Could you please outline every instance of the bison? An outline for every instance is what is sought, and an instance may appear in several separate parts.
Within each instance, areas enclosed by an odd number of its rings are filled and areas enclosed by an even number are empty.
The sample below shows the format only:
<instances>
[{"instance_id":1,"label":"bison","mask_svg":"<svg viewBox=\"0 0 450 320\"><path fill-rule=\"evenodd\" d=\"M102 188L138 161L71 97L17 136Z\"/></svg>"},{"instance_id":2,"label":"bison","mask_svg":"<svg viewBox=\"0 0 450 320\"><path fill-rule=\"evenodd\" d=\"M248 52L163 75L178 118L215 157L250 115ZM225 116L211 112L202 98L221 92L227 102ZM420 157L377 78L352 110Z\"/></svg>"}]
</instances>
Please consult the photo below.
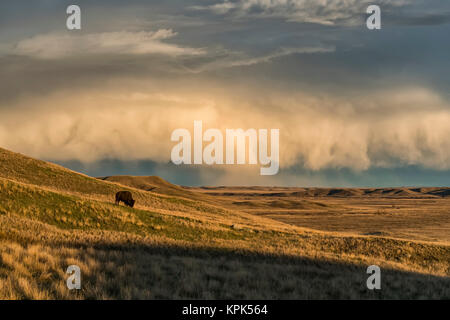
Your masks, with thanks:
<instances>
[{"instance_id":1,"label":"bison","mask_svg":"<svg viewBox=\"0 0 450 320\"><path fill-rule=\"evenodd\" d=\"M132 208L133 208L134 204L135 204L135 200L133 200L131 192L127 191L120 191L116 193L115 202L118 205L122 202L126 205Z\"/></svg>"}]
</instances>

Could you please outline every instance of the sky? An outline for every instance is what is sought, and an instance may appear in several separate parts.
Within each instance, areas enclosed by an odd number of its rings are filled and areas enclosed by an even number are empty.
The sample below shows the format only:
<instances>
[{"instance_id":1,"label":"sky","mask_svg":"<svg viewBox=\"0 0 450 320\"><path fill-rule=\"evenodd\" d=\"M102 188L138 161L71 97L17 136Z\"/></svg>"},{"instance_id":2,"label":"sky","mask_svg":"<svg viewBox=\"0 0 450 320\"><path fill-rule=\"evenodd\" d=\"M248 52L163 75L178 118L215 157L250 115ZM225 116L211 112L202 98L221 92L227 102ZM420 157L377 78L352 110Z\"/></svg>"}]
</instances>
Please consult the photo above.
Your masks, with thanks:
<instances>
[{"instance_id":1,"label":"sky","mask_svg":"<svg viewBox=\"0 0 450 320\"><path fill-rule=\"evenodd\" d=\"M57 163L93 176L124 174L161 176L174 183L186 185L253 185L363 187L384 186L450 186L450 2L446 0L238 0L82 1L39 0L35 1L1 1L0 6L0 147ZM260 165L175 165L170 162L171 151L175 144L170 138L174 129L185 128L193 132L193 120L202 120L204 128L231 129L280 129L280 169L278 175L264 176L259 175ZM81 9L81 30L66 30L66 7L76 3ZM380 5L382 29L368 31L366 8L371 4Z\"/></svg>"}]
</instances>

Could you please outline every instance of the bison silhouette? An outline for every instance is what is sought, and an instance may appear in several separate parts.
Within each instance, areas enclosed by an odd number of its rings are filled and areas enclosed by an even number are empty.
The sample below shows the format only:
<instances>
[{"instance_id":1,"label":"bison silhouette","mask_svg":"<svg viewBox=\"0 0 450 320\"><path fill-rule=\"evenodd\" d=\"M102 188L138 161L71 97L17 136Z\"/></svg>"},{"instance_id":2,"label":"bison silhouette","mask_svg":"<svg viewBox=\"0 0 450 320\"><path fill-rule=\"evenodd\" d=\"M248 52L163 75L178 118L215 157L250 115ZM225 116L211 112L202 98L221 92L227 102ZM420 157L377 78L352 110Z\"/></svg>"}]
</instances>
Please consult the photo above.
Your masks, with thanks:
<instances>
[{"instance_id":1,"label":"bison silhouette","mask_svg":"<svg viewBox=\"0 0 450 320\"><path fill-rule=\"evenodd\" d=\"M118 205L122 202L126 205L132 208L134 207L135 201L136 200L133 200L131 192L127 191L120 191L116 193L115 202Z\"/></svg>"}]
</instances>

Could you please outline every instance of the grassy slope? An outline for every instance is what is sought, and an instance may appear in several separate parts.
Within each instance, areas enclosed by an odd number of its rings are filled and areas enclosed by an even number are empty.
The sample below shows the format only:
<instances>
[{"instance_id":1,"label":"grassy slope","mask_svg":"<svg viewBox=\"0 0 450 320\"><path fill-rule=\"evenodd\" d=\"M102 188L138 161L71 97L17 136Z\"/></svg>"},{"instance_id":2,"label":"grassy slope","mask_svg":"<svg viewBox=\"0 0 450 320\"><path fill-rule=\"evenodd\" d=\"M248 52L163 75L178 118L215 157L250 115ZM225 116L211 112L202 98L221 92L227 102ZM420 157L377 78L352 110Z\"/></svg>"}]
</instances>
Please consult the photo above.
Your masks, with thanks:
<instances>
[{"instance_id":1,"label":"grassy slope","mask_svg":"<svg viewBox=\"0 0 450 320\"><path fill-rule=\"evenodd\" d=\"M30 158L20 154L11 152L0 148L0 177L27 185L39 186L39 188L63 194L73 195L86 199L112 203L116 192L122 190L130 190L137 203L135 208L154 211L164 214L194 217L201 220L226 223L232 217L232 224L248 224L256 226L264 226L268 222L261 219L256 219L252 215L235 212L204 202L187 199L186 197L177 197L140 190L110 182L100 180L75 172L54 164ZM285 224L273 222L273 228L286 228Z\"/></svg>"},{"instance_id":2,"label":"grassy slope","mask_svg":"<svg viewBox=\"0 0 450 320\"><path fill-rule=\"evenodd\" d=\"M91 178L54 165L0 149L0 298L360 298L450 298L450 250L448 246L373 237L346 237L336 234L309 231L222 208L196 200L192 201L172 195L168 196L130 188L139 204L135 210L113 204L113 194L124 186ZM364 265L377 264L386 268L385 277L389 282L382 292L374 293L364 289L366 275ZM84 275L83 290L70 293L65 286L65 268L71 264L79 264Z\"/></svg>"}]
</instances>

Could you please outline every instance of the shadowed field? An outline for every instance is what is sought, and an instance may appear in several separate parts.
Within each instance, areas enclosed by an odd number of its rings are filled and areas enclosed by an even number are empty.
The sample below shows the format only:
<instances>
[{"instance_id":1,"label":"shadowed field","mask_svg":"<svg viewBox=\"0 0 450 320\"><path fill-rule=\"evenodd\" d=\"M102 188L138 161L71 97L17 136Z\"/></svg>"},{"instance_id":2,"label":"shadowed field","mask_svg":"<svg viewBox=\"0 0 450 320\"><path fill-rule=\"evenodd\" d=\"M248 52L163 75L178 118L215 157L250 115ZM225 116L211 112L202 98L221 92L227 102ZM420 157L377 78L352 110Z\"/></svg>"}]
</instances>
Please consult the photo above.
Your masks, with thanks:
<instances>
[{"instance_id":1,"label":"shadowed field","mask_svg":"<svg viewBox=\"0 0 450 320\"><path fill-rule=\"evenodd\" d=\"M285 195L278 189L181 188L156 177L111 177L95 179L52 164L0 149L0 299L126 299L217 298L252 299L264 298L279 299L317 298L321 299L372 298L393 299L450 298L450 246L442 231L422 232L407 215L416 208L426 212L425 202L405 202L410 201L446 201L442 195L428 195L429 199L402 198L400 205L393 197L376 209L366 197ZM391 199L404 215L396 217L414 236L399 233L400 229L379 220L377 227L369 228L363 214L378 222L376 210L389 209ZM374 292L366 288L366 267L374 263L382 268L382 290ZM66 268L73 264L80 266L82 274L82 290L70 292L66 286ZM114 204L114 193L120 190L131 191L138 204L132 209ZM434 218L445 231L447 218L437 212L427 223L432 227ZM337 219L327 227L326 219L319 219L326 214ZM345 224L337 218L348 219L348 229L343 230ZM362 215L359 223L347 217ZM289 194L301 190L286 189Z\"/></svg>"}]
</instances>

